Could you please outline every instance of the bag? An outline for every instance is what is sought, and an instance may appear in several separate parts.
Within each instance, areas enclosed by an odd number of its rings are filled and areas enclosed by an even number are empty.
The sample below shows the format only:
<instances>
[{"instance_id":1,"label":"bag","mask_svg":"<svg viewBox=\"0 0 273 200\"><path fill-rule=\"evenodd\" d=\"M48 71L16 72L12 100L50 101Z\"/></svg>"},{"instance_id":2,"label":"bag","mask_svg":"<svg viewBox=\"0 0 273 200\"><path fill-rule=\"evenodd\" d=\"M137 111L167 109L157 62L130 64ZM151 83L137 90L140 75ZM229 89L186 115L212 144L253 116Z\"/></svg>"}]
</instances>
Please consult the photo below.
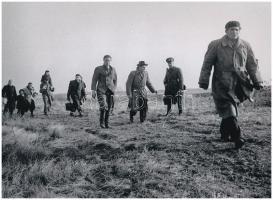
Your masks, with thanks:
<instances>
[{"instance_id":1,"label":"bag","mask_svg":"<svg viewBox=\"0 0 273 200\"><path fill-rule=\"evenodd\" d=\"M67 111L75 112L76 110L75 106L71 103L69 102L70 103L66 103L65 106L65 107Z\"/></svg>"},{"instance_id":2,"label":"bag","mask_svg":"<svg viewBox=\"0 0 273 200\"><path fill-rule=\"evenodd\" d=\"M4 97L2 99L3 104L6 105L7 103L7 99L8 98Z\"/></svg>"}]
</instances>

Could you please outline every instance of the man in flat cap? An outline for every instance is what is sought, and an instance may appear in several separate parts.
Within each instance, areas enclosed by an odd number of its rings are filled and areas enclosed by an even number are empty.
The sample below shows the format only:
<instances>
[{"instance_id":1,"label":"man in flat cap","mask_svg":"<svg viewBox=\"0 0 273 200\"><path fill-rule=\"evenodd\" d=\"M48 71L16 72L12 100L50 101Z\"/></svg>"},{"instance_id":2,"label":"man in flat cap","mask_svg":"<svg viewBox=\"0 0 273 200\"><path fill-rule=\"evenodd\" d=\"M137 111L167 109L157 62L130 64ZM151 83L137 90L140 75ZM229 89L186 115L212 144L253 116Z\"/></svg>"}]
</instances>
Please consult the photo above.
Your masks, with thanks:
<instances>
[{"instance_id":1,"label":"man in flat cap","mask_svg":"<svg viewBox=\"0 0 273 200\"><path fill-rule=\"evenodd\" d=\"M183 114L182 113L182 97L183 93L184 85L183 75L181 69L173 65L174 60L175 59L171 57L166 59L168 66L164 80L165 89L164 98L163 100L165 105L167 105L167 112L166 116L170 113L172 105L177 103L178 105L179 115Z\"/></svg>"},{"instance_id":2,"label":"man in flat cap","mask_svg":"<svg viewBox=\"0 0 273 200\"><path fill-rule=\"evenodd\" d=\"M132 124L134 115L136 115L137 111L140 111L140 122L144 122L146 118L146 114L148 110L148 104L147 92L145 88L146 85L152 93L157 93L157 92L152 85L150 81L149 76L147 71L145 71L145 67L149 64L146 64L143 60L138 62L136 70L130 72L126 84L126 92L129 99L130 117L130 121Z\"/></svg>"},{"instance_id":3,"label":"man in flat cap","mask_svg":"<svg viewBox=\"0 0 273 200\"><path fill-rule=\"evenodd\" d=\"M82 106L82 102L86 97L85 84L82 80L82 78L80 74L76 74L75 79L75 80L70 81L68 90L67 95L67 100L70 102L72 98L72 100L74 108L70 113L71 116L74 116L74 112L77 110L79 114L79 117L82 117L82 109L81 104Z\"/></svg>"},{"instance_id":4,"label":"man in flat cap","mask_svg":"<svg viewBox=\"0 0 273 200\"><path fill-rule=\"evenodd\" d=\"M262 88L262 82L257 69L257 62L251 47L249 43L239 38L241 27L239 21L231 21L226 24L225 29L226 34L220 39L212 41L209 45L204 60L199 79L199 86L204 89L208 89L210 76L213 65L214 67L214 72L212 82L212 93L217 111L222 119L220 127L221 139L224 141L234 141L236 150L244 146L244 141L241 137L241 131L237 121L238 115L237 104L247 99L251 100L250 95L254 88L258 90Z\"/></svg>"},{"instance_id":5,"label":"man in flat cap","mask_svg":"<svg viewBox=\"0 0 273 200\"><path fill-rule=\"evenodd\" d=\"M8 111L11 117L12 116L15 109L16 100L17 96L16 89L12 82L12 80L9 80L7 85L4 86L2 90L2 96L4 99L5 97L7 101L4 107L4 108L3 114L5 115Z\"/></svg>"},{"instance_id":6,"label":"man in flat cap","mask_svg":"<svg viewBox=\"0 0 273 200\"><path fill-rule=\"evenodd\" d=\"M103 128L109 128L109 117L113 104L113 96L115 92L117 85L117 76L115 68L110 65L112 58L110 55L105 55L103 58L103 65L101 66L96 67L93 75L91 87L92 93L92 97L95 98L97 94L97 97L100 108L100 127Z\"/></svg>"}]
</instances>

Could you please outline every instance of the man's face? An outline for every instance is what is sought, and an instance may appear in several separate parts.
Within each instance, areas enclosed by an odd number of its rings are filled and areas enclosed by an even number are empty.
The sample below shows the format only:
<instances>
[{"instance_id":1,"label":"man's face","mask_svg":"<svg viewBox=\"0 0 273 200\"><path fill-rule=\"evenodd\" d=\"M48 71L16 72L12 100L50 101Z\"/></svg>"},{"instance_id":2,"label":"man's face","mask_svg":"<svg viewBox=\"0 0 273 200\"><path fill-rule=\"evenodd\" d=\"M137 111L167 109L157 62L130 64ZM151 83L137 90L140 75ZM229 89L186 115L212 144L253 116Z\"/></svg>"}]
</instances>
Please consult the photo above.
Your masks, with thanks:
<instances>
[{"instance_id":1,"label":"man's face","mask_svg":"<svg viewBox=\"0 0 273 200\"><path fill-rule=\"evenodd\" d=\"M173 65L173 61L171 61L167 63L169 67L172 67Z\"/></svg>"},{"instance_id":2,"label":"man's face","mask_svg":"<svg viewBox=\"0 0 273 200\"><path fill-rule=\"evenodd\" d=\"M12 80L9 80L8 83L9 86L13 85L12 84Z\"/></svg>"},{"instance_id":3,"label":"man's face","mask_svg":"<svg viewBox=\"0 0 273 200\"><path fill-rule=\"evenodd\" d=\"M49 72L46 72L47 77L49 74Z\"/></svg>"},{"instance_id":4,"label":"man's face","mask_svg":"<svg viewBox=\"0 0 273 200\"><path fill-rule=\"evenodd\" d=\"M23 96L24 96L24 91L20 91L20 95Z\"/></svg>"},{"instance_id":5,"label":"man's face","mask_svg":"<svg viewBox=\"0 0 273 200\"><path fill-rule=\"evenodd\" d=\"M32 84L28 84L28 88L32 88Z\"/></svg>"},{"instance_id":6,"label":"man's face","mask_svg":"<svg viewBox=\"0 0 273 200\"><path fill-rule=\"evenodd\" d=\"M238 27L231 27L227 29L226 32L227 36L231 39L238 39L239 37L240 32L240 28Z\"/></svg>"},{"instance_id":7,"label":"man's face","mask_svg":"<svg viewBox=\"0 0 273 200\"><path fill-rule=\"evenodd\" d=\"M76 81L79 82L81 81L81 77L80 76L76 76Z\"/></svg>"},{"instance_id":8,"label":"man's face","mask_svg":"<svg viewBox=\"0 0 273 200\"><path fill-rule=\"evenodd\" d=\"M110 57L106 57L105 59L104 57L104 65L109 66L112 59Z\"/></svg>"},{"instance_id":9,"label":"man's face","mask_svg":"<svg viewBox=\"0 0 273 200\"><path fill-rule=\"evenodd\" d=\"M144 66L139 66L139 70L141 71L145 71L145 66L143 65Z\"/></svg>"}]
</instances>

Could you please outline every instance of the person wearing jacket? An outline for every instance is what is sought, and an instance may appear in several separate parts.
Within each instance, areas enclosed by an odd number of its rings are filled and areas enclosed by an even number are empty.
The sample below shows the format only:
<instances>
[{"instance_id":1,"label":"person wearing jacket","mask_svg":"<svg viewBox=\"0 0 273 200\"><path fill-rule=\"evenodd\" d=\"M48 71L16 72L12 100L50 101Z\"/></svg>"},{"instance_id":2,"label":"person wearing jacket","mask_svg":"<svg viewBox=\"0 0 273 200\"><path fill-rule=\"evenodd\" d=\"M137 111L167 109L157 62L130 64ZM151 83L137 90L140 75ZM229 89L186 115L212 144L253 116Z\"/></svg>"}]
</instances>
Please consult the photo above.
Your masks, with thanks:
<instances>
[{"instance_id":1,"label":"person wearing jacket","mask_svg":"<svg viewBox=\"0 0 273 200\"><path fill-rule=\"evenodd\" d=\"M37 91L36 93L32 83L30 81L27 86L23 89L25 97L26 101L27 99L28 105L28 111L29 109L31 113L31 117L34 117L34 114L33 113L35 109L35 103L34 99L37 94L38 96Z\"/></svg>"},{"instance_id":2,"label":"person wearing jacket","mask_svg":"<svg viewBox=\"0 0 273 200\"><path fill-rule=\"evenodd\" d=\"M177 103L178 105L179 115L183 114L182 113L182 96L184 87L184 83L183 76L181 69L177 67L173 66L174 58L170 57L171 58L167 58L166 61L168 63L168 67L166 71L166 74L164 80L165 91L163 100L165 105L167 105L167 112L166 116L170 113L172 105Z\"/></svg>"},{"instance_id":3,"label":"person wearing jacket","mask_svg":"<svg viewBox=\"0 0 273 200\"><path fill-rule=\"evenodd\" d=\"M70 81L67 94L67 101L69 101L70 102L72 98L72 100L74 108L75 109L70 112L70 116L74 116L74 112L77 110L79 114L80 117L82 117L82 109L81 107L83 99L87 98L86 97L85 84L82 80L82 78L80 74L76 74L75 79L75 80Z\"/></svg>"},{"instance_id":4,"label":"person wearing jacket","mask_svg":"<svg viewBox=\"0 0 273 200\"><path fill-rule=\"evenodd\" d=\"M2 90L2 97L7 99L7 101L4 107L4 108L3 114L5 115L8 111L11 117L12 116L15 109L17 93L16 94L16 89L14 85L12 84L12 80L9 80L7 85L4 86Z\"/></svg>"},{"instance_id":5,"label":"person wearing jacket","mask_svg":"<svg viewBox=\"0 0 273 200\"><path fill-rule=\"evenodd\" d=\"M101 129L102 128L109 128L109 118L110 114L113 104L113 96L115 92L117 85L117 76L115 68L110 65L112 58L110 55L105 55L103 58L103 65L95 68L93 76L91 85L92 95L93 98L97 97L99 105L100 115L99 120Z\"/></svg>"},{"instance_id":6,"label":"person wearing jacket","mask_svg":"<svg viewBox=\"0 0 273 200\"><path fill-rule=\"evenodd\" d=\"M145 68L148 64L145 63L145 61L140 61L137 65L137 69L133 71L131 71L128 77L126 84L126 92L129 99L130 117L130 122L132 123L134 119L133 118L135 114L136 116L137 111L140 111L140 122L144 122L146 119L146 114L148 110L148 103L147 92L145 88L146 85L152 93L157 93L157 92L152 85L150 81L149 76L147 71L145 71Z\"/></svg>"},{"instance_id":7,"label":"person wearing jacket","mask_svg":"<svg viewBox=\"0 0 273 200\"><path fill-rule=\"evenodd\" d=\"M19 95L17 97L17 104L16 106L17 110L17 114L19 114L22 118L23 116L29 109L29 102L26 100L24 90L22 89L19 90Z\"/></svg>"},{"instance_id":8,"label":"person wearing jacket","mask_svg":"<svg viewBox=\"0 0 273 200\"><path fill-rule=\"evenodd\" d=\"M254 88L258 90L262 88L262 81L258 72L256 59L249 43L243 40L239 36L241 28L239 21L229 21L225 26L226 35L217 40L212 41L209 45L204 60L199 79L199 88L208 89L210 76L213 65L214 67L214 71L212 81L212 93L216 108L217 111L222 120L220 127L221 139L224 141L232 140L235 144L235 148L238 149L242 147L245 142L241 137L241 132L237 119L238 121L237 98L241 102L247 99L251 100L250 95Z\"/></svg>"}]
</instances>

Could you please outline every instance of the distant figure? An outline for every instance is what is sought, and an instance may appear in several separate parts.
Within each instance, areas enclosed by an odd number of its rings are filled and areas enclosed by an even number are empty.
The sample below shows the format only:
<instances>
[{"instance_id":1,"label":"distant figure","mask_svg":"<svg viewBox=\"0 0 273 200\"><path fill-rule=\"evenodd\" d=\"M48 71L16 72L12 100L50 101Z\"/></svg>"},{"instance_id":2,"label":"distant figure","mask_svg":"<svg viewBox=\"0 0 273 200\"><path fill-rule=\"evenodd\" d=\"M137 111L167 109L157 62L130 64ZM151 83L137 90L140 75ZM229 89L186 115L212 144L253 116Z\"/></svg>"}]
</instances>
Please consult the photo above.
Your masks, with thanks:
<instances>
[{"instance_id":1,"label":"distant figure","mask_svg":"<svg viewBox=\"0 0 273 200\"><path fill-rule=\"evenodd\" d=\"M42 74L41 83L46 83L47 82L50 86L52 90L53 88L52 79L51 78L49 70L46 70L44 74L43 76Z\"/></svg>"},{"instance_id":2,"label":"distant figure","mask_svg":"<svg viewBox=\"0 0 273 200\"><path fill-rule=\"evenodd\" d=\"M36 96L37 94L38 96L37 91L36 93L32 83L30 81L27 86L25 86L27 87L23 89L25 97L25 98L28 102L28 109L26 110L30 110L31 114L31 117L34 117L34 113L33 113L35 109L35 103L34 99Z\"/></svg>"},{"instance_id":3,"label":"distant figure","mask_svg":"<svg viewBox=\"0 0 273 200\"><path fill-rule=\"evenodd\" d=\"M23 116L28 110L30 105L26 98L25 99L25 94L23 89L19 90L19 95L17 97L17 107L16 105L17 110L17 114L19 114L22 118Z\"/></svg>"},{"instance_id":4,"label":"distant figure","mask_svg":"<svg viewBox=\"0 0 273 200\"><path fill-rule=\"evenodd\" d=\"M152 93L157 93L157 92L152 85L150 81L149 76L147 71L145 71L145 67L149 65L144 62L145 61L140 61L138 62L136 70L130 72L126 84L126 92L129 99L130 116L130 120L131 124L134 120L133 118L135 114L136 115L137 111L140 111L140 122L144 122L146 119L146 114L148 110L148 103L147 92L145 88L146 85Z\"/></svg>"},{"instance_id":5,"label":"distant figure","mask_svg":"<svg viewBox=\"0 0 273 200\"><path fill-rule=\"evenodd\" d=\"M97 94L97 97L100 108L100 120L99 118L101 128L109 128L109 117L113 104L113 98L117 85L117 76L115 68L110 65L112 58L110 55L105 55L103 58L103 65L95 68L92 80L91 88L92 92L92 97L95 98Z\"/></svg>"},{"instance_id":6,"label":"distant figure","mask_svg":"<svg viewBox=\"0 0 273 200\"><path fill-rule=\"evenodd\" d=\"M208 89L212 66L214 66L214 72L212 82L212 93L217 110L222 120L220 127L221 139L226 142L232 140L235 144L235 148L238 149L242 147L245 143L241 136L241 131L237 121L238 116L236 96L240 102L242 102L247 99L251 100L250 95L253 89L254 88L258 90L262 88L262 80L257 75L257 63L253 52L248 42L245 41L239 38L241 27L239 21L230 21L225 26L226 35L220 39L212 41L209 45L204 60L199 80L199 88Z\"/></svg>"},{"instance_id":7,"label":"distant figure","mask_svg":"<svg viewBox=\"0 0 273 200\"><path fill-rule=\"evenodd\" d=\"M170 113L172 106L172 104L178 104L179 115L183 114L182 113L182 97L184 88L184 84L183 75L181 69L177 67L173 66L174 58L171 57L166 59L169 68L167 68L166 73L164 80L165 89L164 98L164 104L167 105L167 111L166 116Z\"/></svg>"},{"instance_id":8,"label":"distant figure","mask_svg":"<svg viewBox=\"0 0 273 200\"><path fill-rule=\"evenodd\" d=\"M67 100L70 102L72 98L72 100L75 111L71 111L70 114L70 116L74 116L74 112L77 110L79 114L80 117L82 117L82 107L81 107L83 99L86 98L85 85L85 83L81 80L82 78L80 74L76 74L75 79L75 80L70 81L68 90L67 95Z\"/></svg>"},{"instance_id":9,"label":"distant figure","mask_svg":"<svg viewBox=\"0 0 273 200\"><path fill-rule=\"evenodd\" d=\"M52 97L52 90L51 85L50 85L48 80L44 81L42 81L40 85L40 93L42 94L44 106L44 114L47 115L50 110L52 103L53 98Z\"/></svg>"},{"instance_id":10,"label":"distant figure","mask_svg":"<svg viewBox=\"0 0 273 200\"><path fill-rule=\"evenodd\" d=\"M12 84L12 80L9 80L7 85L4 86L2 90L2 97L7 99L7 101L4 107L4 108L3 114L5 115L8 111L9 113L11 118L11 116L12 116L15 109L16 99L17 95L15 86Z\"/></svg>"}]
</instances>

